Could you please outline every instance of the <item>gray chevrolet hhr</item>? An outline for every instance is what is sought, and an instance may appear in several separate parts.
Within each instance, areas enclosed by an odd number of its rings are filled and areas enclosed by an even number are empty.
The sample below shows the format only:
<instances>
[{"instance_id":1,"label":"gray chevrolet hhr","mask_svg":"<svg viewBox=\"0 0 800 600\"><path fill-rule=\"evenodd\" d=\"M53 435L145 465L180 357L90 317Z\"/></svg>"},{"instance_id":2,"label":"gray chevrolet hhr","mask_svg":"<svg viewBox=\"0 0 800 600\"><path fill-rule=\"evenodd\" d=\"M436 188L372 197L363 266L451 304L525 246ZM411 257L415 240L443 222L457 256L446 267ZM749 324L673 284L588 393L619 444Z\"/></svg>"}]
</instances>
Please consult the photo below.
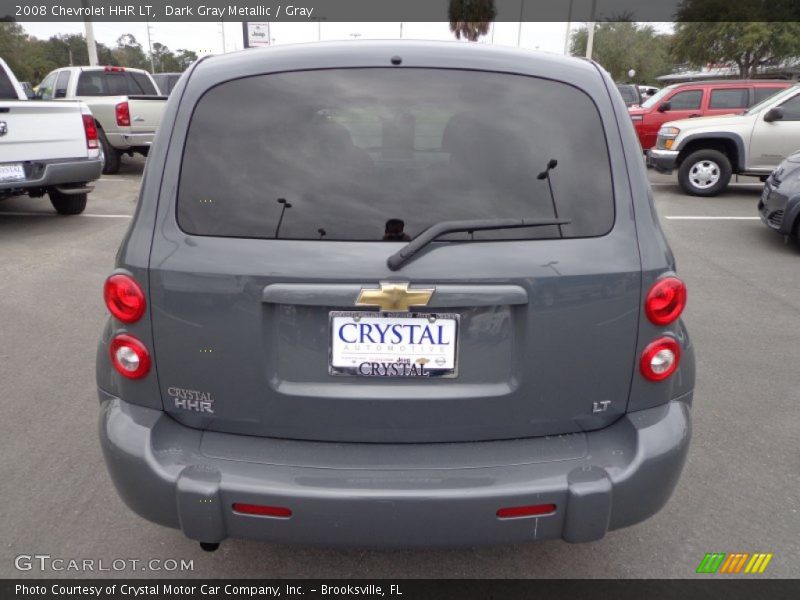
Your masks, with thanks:
<instances>
[{"instance_id":1,"label":"gray chevrolet hhr","mask_svg":"<svg viewBox=\"0 0 800 600\"><path fill-rule=\"evenodd\" d=\"M239 52L197 61L172 92L147 163L138 208L103 291L110 314L97 354L97 380L101 402L100 439L111 478L126 505L147 520L179 529L210 551L227 537L346 546L453 546L557 538L580 543L649 518L666 503L678 480L687 453L694 379L693 349L680 317L687 295L657 218L636 135L615 83L590 61L468 44L395 42L309 44Z\"/></svg>"}]
</instances>

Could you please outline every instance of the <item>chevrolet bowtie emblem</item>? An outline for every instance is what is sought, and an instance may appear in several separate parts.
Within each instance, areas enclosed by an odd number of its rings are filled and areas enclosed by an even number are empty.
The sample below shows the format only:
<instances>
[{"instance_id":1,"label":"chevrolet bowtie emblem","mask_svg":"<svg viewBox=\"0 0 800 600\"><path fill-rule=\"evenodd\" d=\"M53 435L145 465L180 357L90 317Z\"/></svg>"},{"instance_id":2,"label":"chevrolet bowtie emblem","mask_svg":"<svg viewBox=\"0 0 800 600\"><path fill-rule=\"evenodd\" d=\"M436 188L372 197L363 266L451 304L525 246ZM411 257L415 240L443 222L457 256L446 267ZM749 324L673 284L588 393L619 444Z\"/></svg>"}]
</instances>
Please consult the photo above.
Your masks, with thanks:
<instances>
[{"instance_id":1,"label":"chevrolet bowtie emblem","mask_svg":"<svg viewBox=\"0 0 800 600\"><path fill-rule=\"evenodd\" d=\"M435 289L408 289L409 283L380 283L380 289L362 289L355 303L356 306L377 306L383 311L408 311L410 306L423 306L427 305Z\"/></svg>"}]
</instances>

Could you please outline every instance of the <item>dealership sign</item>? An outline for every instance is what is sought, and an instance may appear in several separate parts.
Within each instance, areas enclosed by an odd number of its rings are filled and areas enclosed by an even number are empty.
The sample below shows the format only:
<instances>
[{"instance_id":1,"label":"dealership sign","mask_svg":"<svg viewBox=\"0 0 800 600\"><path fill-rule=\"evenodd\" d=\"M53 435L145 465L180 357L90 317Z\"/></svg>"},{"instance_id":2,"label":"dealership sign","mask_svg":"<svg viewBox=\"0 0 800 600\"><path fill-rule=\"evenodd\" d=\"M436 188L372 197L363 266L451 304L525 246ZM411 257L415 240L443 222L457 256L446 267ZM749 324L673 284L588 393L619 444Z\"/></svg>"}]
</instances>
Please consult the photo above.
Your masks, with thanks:
<instances>
[{"instance_id":1,"label":"dealership sign","mask_svg":"<svg viewBox=\"0 0 800 600\"><path fill-rule=\"evenodd\" d=\"M248 22L246 27L247 35L247 45L251 47L258 47L270 45L270 25L266 22Z\"/></svg>"}]
</instances>

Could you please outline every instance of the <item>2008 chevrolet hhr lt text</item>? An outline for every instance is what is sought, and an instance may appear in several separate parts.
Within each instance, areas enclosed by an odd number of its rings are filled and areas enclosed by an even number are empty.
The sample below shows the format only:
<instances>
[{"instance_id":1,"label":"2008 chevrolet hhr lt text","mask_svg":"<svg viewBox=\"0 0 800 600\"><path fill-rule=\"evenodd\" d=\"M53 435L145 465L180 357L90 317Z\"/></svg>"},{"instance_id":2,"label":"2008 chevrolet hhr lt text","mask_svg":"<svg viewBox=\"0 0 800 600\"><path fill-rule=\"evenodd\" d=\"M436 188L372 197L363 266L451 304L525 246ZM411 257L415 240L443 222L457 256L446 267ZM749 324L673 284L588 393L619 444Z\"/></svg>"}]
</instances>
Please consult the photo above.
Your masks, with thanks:
<instances>
[{"instance_id":1,"label":"2008 chevrolet hhr lt text","mask_svg":"<svg viewBox=\"0 0 800 600\"><path fill-rule=\"evenodd\" d=\"M457 43L350 42L252 50L199 60L173 90L146 166L138 207L104 291L110 317L96 355L101 406L100 437L110 475L125 504L145 519L179 529L211 550L227 537L348 546L450 546L558 538L577 543L651 517L665 504L677 483L689 447L694 368L693 348L680 318L687 295L656 215L638 141L623 102L607 73L589 61Z\"/></svg>"}]
</instances>

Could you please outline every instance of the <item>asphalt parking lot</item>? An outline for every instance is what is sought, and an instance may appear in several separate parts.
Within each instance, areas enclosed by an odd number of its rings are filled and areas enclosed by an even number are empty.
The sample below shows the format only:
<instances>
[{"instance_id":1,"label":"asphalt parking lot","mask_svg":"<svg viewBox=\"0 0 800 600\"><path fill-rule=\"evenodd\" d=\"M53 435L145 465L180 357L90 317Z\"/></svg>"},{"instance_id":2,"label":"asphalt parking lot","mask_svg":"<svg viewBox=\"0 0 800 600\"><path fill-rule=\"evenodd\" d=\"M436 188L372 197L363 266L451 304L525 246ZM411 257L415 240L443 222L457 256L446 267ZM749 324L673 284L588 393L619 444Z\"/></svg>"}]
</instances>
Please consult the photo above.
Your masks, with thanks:
<instances>
[{"instance_id":1,"label":"asphalt parking lot","mask_svg":"<svg viewBox=\"0 0 800 600\"><path fill-rule=\"evenodd\" d=\"M763 577L796 577L800 572L800 434L800 390L797 361L800 344L800 249L767 230L755 216L760 183L737 184L719 198L701 199L683 196L673 177L652 175L658 210L690 293L685 319L696 346L698 376L693 413L694 439L680 485L665 509L644 524L611 533L599 542L581 545L552 541L504 547L429 551L345 551L228 540L215 554L207 554L181 533L143 521L122 505L107 475L95 433L98 409L94 383L94 352L105 314L100 290L134 210L143 162L128 159L119 175L101 178L83 216L58 217L46 199L17 198L0 203L0 462L0 577L127 576L391 578L400 577L546 577L550 578L691 577L706 552L771 552L775 555ZM152 572L133 570L85 573L14 569L15 556L41 554L68 559L193 559L193 572Z\"/></svg>"}]
</instances>

